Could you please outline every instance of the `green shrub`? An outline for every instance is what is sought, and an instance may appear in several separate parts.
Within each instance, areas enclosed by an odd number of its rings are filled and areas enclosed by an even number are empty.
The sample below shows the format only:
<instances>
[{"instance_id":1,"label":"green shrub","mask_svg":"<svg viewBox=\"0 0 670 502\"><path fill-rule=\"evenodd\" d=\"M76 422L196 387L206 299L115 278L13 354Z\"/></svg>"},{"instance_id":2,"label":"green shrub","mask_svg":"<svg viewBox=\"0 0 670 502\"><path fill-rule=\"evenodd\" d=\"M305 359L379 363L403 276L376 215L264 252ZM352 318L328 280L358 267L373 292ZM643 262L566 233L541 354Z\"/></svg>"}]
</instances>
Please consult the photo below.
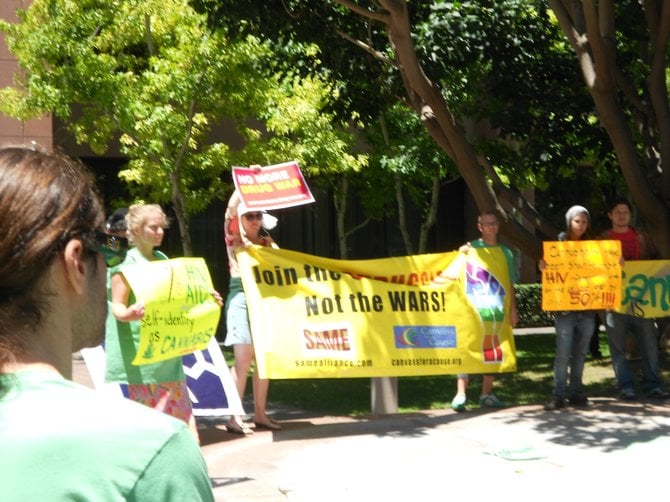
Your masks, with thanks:
<instances>
[{"instance_id":1,"label":"green shrub","mask_svg":"<svg viewBox=\"0 0 670 502\"><path fill-rule=\"evenodd\" d=\"M518 284L515 286L516 294L517 310L520 318L516 328L546 327L554 325L554 313L541 310L541 284L537 283L529 283L527 284Z\"/></svg>"}]
</instances>

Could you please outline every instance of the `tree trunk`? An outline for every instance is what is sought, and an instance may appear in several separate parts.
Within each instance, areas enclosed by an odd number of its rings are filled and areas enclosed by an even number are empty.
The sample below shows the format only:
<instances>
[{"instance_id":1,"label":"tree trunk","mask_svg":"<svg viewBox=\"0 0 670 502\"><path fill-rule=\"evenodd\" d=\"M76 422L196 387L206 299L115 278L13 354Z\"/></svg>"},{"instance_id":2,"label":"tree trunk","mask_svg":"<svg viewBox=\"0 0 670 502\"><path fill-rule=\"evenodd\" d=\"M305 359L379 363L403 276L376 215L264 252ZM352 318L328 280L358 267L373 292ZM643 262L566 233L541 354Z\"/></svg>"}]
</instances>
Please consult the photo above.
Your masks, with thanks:
<instances>
[{"instance_id":1,"label":"tree trunk","mask_svg":"<svg viewBox=\"0 0 670 502\"><path fill-rule=\"evenodd\" d=\"M440 179L439 170L436 170L433 180L431 192L431 202L429 207L429 211L425 219L422 223L419 238L418 253L422 254L426 252L429 231L434 225L437 219L437 212L439 199Z\"/></svg>"},{"instance_id":2,"label":"tree trunk","mask_svg":"<svg viewBox=\"0 0 670 502\"><path fill-rule=\"evenodd\" d=\"M185 211L184 201L183 196L179 188L178 171L174 171L171 175L172 189L172 204L178 222L181 238L184 257L189 257L193 255L192 243L190 236L189 219Z\"/></svg>"},{"instance_id":3,"label":"tree trunk","mask_svg":"<svg viewBox=\"0 0 670 502\"><path fill-rule=\"evenodd\" d=\"M397 173L394 177L395 182L394 185L395 187L396 201L398 209L398 222L399 230L401 234L407 255L414 255L414 250L409 232L407 227L406 210L406 206L402 189L402 183L399 175Z\"/></svg>"},{"instance_id":4,"label":"tree trunk","mask_svg":"<svg viewBox=\"0 0 670 502\"><path fill-rule=\"evenodd\" d=\"M347 204L349 180L346 176L341 176L338 181L339 185L336 189L333 195L334 206L336 211L337 233L340 259L345 260L348 258L347 240L347 235L345 225L345 221Z\"/></svg>"},{"instance_id":5,"label":"tree trunk","mask_svg":"<svg viewBox=\"0 0 670 502\"><path fill-rule=\"evenodd\" d=\"M592 0L584 0L580 5L567 0L550 0L550 5L575 52L588 90L592 97L601 122L613 145L624 179L654 241L663 257L670 257L670 218L667 195L670 191L670 170L664 169L664 161L670 153L670 117L665 80L666 62L665 54L670 26L670 3L663 2L661 23L658 18L658 8L656 2L644 2L647 26L651 40L649 60L652 68L648 80L649 104L639 99L629 90L621 69L617 67L616 54L613 2L596 2ZM643 115L652 132L645 135L652 144L646 145L642 144L643 150L660 152L659 159L648 167L640 161L645 157L645 152L639 150L620 95L625 96L638 114ZM659 178L657 171L663 172Z\"/></svg>"},{"instance_id":6,"label":"tree trunk","mask_svg":"<svg viewBox=\"0 0 670 502\"><path fill-rule=\"evenodd\" d=\"M394 52L397 64L406 89L409 104L419 116L431 136L442 150L452 159L470 191L480 211L493 210L498 213L501 223L501 232L509 242L534 259L541 257L541 239L509 215L489 183L484 170L480 164L472 147L467 140L463 128L458 124L437 85L426 76L418 60L411 36L411 32L406 2L402 0L379 0L375 3L381 7L381 11L369 11L347 0L335 0L354 13L385 25L390 44ZM531 205L519 193L519 197L513 207L526 208ZM534 220L530 220L535 228L543 218L536 214ZM543 222L543 227L550 227L549 223Z\"/></svg>"}]
</instances>

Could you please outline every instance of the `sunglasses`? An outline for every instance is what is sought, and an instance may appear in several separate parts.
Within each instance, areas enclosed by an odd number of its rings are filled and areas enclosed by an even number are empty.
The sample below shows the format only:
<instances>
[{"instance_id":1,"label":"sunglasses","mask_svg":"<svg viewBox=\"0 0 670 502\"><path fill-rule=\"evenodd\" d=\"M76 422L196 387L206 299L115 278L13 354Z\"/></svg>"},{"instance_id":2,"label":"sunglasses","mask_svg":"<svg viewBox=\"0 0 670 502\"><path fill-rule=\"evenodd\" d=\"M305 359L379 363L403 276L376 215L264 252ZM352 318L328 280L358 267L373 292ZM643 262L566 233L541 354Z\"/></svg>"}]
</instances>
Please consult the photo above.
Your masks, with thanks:
<instances>
[{"instance_id":1,"label":"sunglasses","mask_svg":"<svg viewBox=\"0 0 670 502\"><path fill-rule=\"evenodd\" d=\"M251 212L253 213L248 213L244 214L244 217L249 220L261 220L263 215L263 213L261 212Z\"/></svg>"},{"instance_id":2,"label":"sunglasses","mask_svg":"<svg viewBox=\"0 0 670 502\"><path fill-rule=\"evenodd\" d=\"M113 267L123 262L129 247L127 239L122 237L114 236L98 230L94 230L83 235L85 242L88 246L90 250L103 254L106 263L108 267Z\"/></svg>"}]
</instances>

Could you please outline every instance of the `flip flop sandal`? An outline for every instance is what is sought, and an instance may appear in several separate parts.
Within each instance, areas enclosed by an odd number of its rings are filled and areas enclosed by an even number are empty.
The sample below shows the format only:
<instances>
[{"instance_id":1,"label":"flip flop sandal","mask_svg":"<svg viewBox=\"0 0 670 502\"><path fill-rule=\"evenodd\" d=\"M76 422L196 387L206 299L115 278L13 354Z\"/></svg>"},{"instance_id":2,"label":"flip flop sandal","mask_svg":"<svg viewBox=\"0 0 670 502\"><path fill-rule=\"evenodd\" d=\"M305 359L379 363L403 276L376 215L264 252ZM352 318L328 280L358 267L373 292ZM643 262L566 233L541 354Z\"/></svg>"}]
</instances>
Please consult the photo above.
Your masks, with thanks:
<instances>
[{"instance_id":1,"label":"flip flop sandal","mask_svg":"<svg viewBox=\"0 0 670 502\"><path fill-rule=\"evenodd\" d=\"M258 429L277 430L281 430L281 426L276 421L270 420L267 423L263 422L254 422L255 427Z\"/></svg>"},{"instance_id":2,"label":"flip flop sandal","mask_svg":"<svg viewBox=\"0 0 670 502\"><path fill-rule=\"evenodd\" d=\"M243 423L238 423L234 421L228 421L225 426L228 432L241 435L246 435L253 434L254 431L245 424Z\"/></svg>"}]
</instances>

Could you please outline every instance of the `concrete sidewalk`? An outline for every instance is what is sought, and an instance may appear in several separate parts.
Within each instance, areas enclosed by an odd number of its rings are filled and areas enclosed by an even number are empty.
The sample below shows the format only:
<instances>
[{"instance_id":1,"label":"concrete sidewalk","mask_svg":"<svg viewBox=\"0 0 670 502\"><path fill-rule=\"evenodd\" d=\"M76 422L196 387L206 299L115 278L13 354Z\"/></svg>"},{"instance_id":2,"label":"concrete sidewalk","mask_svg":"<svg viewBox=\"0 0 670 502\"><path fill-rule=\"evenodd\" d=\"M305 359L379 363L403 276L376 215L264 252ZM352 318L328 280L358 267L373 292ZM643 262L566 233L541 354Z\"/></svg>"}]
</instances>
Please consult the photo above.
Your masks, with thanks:
<instances>
[{"instance_id":1,"label":"concrete sidewalk","mask_svg":"<svg viewBox=\"0 0 670 502\"><path fill-rule=\"evenodd\" d=\"M479 410L456 413L450 410L356 418L319 416L298 410L270 407L270 415L282 422L282 431L260 431L245 437L226 432L222 421L199 419L202 446L217 501L407 501L443 501L455 497L523 501L583 499L589 496L611 501L640 499L648 496L663 499L669 495L666 483L670 445L670 403L649 401L623 402L604 398L595 400L589 409L569 409L547 413L540 405L512 407L494 411ZM75 380L86 383L85 365L75 361Z\"/></svg>"},{"instance_id":2,"label":"concrete sidewalk","mask_svg":"<svg viewBox=\"0 0 670 502\"><path fill-rule=\"evenodd\" d=\"M262 431L247 437L233 436L210 424L202 430L203 450L215 488L217 501L398 501L403 500L440 501L458 497L522 501L584 499L589 496L610 500L634 500L642 496L667 497L666 477L670 447L670 407L649 402L623 403L603 398L586 410L569 409L558 412L546 412L539 406L519 406L491 412L475 411L458 414L450 410L361 418L307 416L278 410L273 415L282 421L283 430L276 432Z\"/></svg>"}]
</instances>

